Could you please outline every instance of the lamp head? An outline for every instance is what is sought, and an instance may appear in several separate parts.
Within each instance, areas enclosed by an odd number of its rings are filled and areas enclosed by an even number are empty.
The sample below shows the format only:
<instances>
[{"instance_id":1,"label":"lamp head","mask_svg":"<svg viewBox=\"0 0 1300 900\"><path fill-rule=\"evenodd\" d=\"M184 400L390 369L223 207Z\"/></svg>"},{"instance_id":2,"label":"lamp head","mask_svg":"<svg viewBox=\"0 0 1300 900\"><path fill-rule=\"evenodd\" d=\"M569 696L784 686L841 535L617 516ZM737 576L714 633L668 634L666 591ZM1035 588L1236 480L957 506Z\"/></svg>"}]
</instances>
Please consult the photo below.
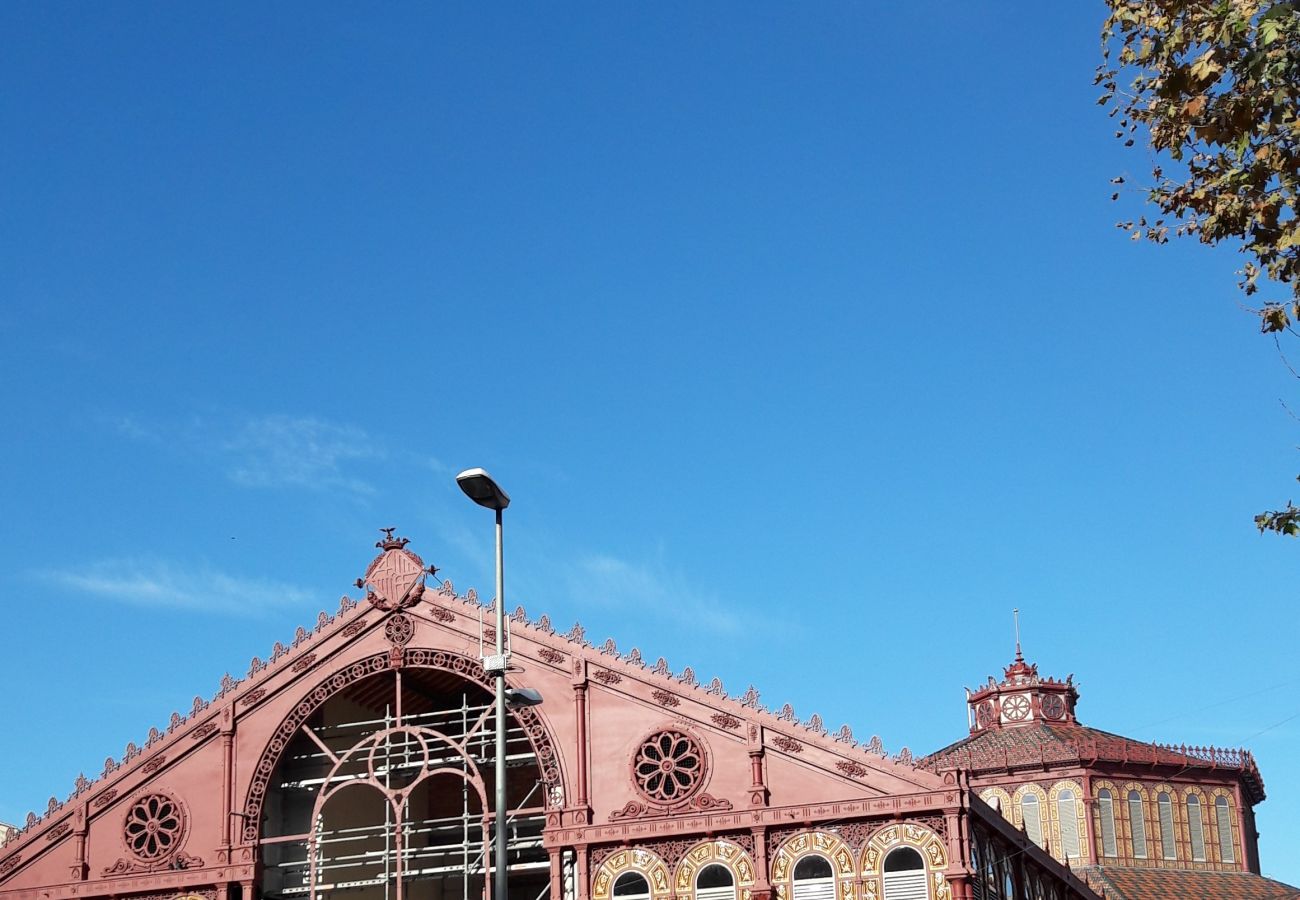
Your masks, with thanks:
<instances>
[{"instance_id":1,"label":"lamp head","mask_svg":"<svg viewBox=\"0 0 1300 900\"><path fill-rule=\"evenodd\" d=\"M504 510L510 503L509 496L491 477L483 468L470 468L456 475L457 483L465 494L478 505L498 511Z\"/></svg>"},{"instance_id":2,"label":"lamp head","mask_svg":"<svg viewBox=\"0 0 1300 900\"><path fill-rule=\"evenodd\" d=\"M537 690L529 688L506 688L504 694L506 705L510 708L516 708L531 707L539 705L543 702L542 696Z\"/></svg>"}]
</instances>

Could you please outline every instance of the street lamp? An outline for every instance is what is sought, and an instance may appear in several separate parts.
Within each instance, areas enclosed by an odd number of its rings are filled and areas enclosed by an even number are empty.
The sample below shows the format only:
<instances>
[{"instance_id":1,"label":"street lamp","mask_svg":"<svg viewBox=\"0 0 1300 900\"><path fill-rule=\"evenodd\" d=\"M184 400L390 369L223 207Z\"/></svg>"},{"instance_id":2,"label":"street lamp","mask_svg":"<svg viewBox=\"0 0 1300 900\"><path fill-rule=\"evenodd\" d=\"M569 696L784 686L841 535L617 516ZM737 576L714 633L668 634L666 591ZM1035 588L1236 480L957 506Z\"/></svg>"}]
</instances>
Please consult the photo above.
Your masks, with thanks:
<instances>
[{"instance_id":1,"label":"street lamp","mask_svg":"<svg viewBox=\"0 0 1300 900\"><path fill-rule=\"evenodd\" d=\"M484 672L494 675L495 685L496 746L495 751L495 814L493 900L508 900L507 874L506 721L507 692L504 679L509 658L504 643L505 624L504 604L502 512L511 502L508 495L483 468L471 468L457 475L456 480L463 492L477 504L495 511L496 555L496 609L495 654L483 658ZM541 702L541 695L530 689L511 689L512 705L531 706Z\"/></svg>"}]
</instances>

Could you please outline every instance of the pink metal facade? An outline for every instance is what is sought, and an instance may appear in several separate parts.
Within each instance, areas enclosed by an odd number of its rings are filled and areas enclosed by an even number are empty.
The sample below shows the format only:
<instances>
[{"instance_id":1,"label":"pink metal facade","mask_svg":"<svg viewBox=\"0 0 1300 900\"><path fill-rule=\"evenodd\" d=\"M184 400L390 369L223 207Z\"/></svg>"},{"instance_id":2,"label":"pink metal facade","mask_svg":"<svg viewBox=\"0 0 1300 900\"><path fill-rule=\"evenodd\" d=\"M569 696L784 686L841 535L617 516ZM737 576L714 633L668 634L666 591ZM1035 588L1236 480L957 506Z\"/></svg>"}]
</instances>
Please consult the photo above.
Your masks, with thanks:
<instances>
[{"instance_id":1,"label":"pink metal facade","mask_svg":"<svg viewBox=\"0 0 1300 900\"><path fill-rule=\"evenodd\" d=\"M215 698L199 699L91 779L81 776L67 797L55 798L0 847L0 900L331 898L433 900L481 896L487 875L482 849L492 828L488 682L479 661L484 609L472 592L460 597L449 582L426 587L424 562L390 535L360 584L366 597L349 599L249 666L243 678L225 677ZM755 690L729 697L718 680L702 685L692 673L587 641L580 626L558 634L546 616L530 622L520 608L511 616L512 684L540 690L544 705L514 712L510 738L511 900L610 900L962 900L997 897L1091 898L1095 895L1062 865L978 799L961 771L919 768L908 753L889 757L877 739L861 745L847 727L830 734L818 717L800 723L789 707L769 712Z\"/></svg>"}]
</instances>

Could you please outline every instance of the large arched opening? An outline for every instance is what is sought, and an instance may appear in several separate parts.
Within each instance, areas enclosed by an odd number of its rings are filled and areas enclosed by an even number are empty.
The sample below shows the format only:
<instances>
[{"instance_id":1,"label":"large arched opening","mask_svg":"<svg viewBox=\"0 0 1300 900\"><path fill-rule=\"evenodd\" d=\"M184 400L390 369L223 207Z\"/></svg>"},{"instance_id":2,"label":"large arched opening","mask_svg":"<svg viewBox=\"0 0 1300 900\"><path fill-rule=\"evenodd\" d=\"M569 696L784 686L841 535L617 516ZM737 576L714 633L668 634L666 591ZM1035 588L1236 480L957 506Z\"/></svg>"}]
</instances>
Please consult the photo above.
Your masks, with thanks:
<instances>
[{"instance_id":1,"label":"large arched opening","mask_svg":"<svg viewBox=\"0 0 1300 900\"><path fill-rule=\"evenodd\" d=\"M285 722L278 755L260 797L261 896L276 900L481 900L491 879L495 748L492 693L461 665L451 669L406 666L394 669L376 667L355 680L328 680L329 695L307 715ZM510 900L535 900L549 890L549 858L541 843L550 781L556 778L553 756L541 761L529 730L512 714L507 735L508 868Z\"/></svg>"}]
</instances>

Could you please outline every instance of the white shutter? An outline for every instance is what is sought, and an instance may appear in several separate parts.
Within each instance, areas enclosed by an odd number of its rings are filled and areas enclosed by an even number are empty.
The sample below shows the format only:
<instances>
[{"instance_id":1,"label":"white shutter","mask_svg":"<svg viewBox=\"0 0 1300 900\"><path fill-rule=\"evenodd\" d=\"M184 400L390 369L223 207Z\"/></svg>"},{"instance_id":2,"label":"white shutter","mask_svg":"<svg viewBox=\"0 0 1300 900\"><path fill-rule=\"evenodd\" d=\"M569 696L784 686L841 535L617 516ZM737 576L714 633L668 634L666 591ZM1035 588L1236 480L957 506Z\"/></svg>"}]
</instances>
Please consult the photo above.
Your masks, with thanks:
<instances>
[{"instance_id":1,"label":"white shutter","mask_svg":"<svg viewBox=\"0 0 1300 900\"><path fill-rule=\"evenodd\" d=\"M1022 819L1027 836L1038 846L1043 846L1043 831L1040 805L1036 796L1032 794L1026 794L1021 801L1021 807Z\"/></svg>"},{"instance_id":2,"label":"white shutter","mask_svg":"<svg viewBox=\"0 0 1300 900\"><path fill-rule=\"evenodd\" d=\"M1142 800L1140 794L1136 791L1130 791L1128 799L1134 857L1143 859L1147 858L1147 842L1145 826L1145 818Z\"/></svg>"},{"instance_id":3,"label":"white shutter","mask_svg":"<svg viewBox=\"0 0 1300 900\"><path fill-rule=\"evenodd\" d=\"M812 879L795 880L793 890L793 900L836 900L836 887L834 878L814 878Z\"/></svg>"},{"instance_id":4,"label":"white shutter","mask_svg":"<svg viewBox=\"0 0 1300 900\"><path fill-rule=\"evenodd\" d=\"M1076 812L1075 800L1072 792L1067 790L1062 792L1058 799L1058 815L1063 853L1068 858L1078 858L1080 854L1078 824Z\"/></svg>"},{"instance_id":5,"label":"white shutter","mask_svg":"<svg viewBox=\"0 0 1300 900\"><path fill-rule=\"evenodd\" d=\"M928 900L929 896L926 871L922 870L911 870L885 873L883 877L884 891L884 900Z\"/></svg>"},{"instance_id":6,"label":"white shutter","mask_svg":"<svg viewBox=\"0 0 1300 900\"><path fill-rule=\"evenodd\" d=\"M1205 861L1206 857L1203 821L1200 800L1194 795L1188 795L1187 800L1187 810L1192 857L1193 861Z\"/></svg>"},{"instance_id":7,"label":"white shutter","mask_svg":"<svg viewBox=\"0 0 1300 900\"><path fill-rule=\"evenodd\" d=\"M1114 814L1114 807L1112 797L1108 790L1103 789L1099 794L1098 804L1103 856L1110 857L1117 857L1117 847Z\"/></svg>"},{"instance_id":8,"label":"white shutter","mask_svg":"<svg viewBox=\"0 0 1300 900\"><path fill-rule=\"evenodd\" d=\"M1229 804L1225 797L1220 796L1216 800L1216 824L1218 835L1221 862L1230 863L1235 862L1234 846L1231 835L1231 826L1229 816Z\"/></svg>"},{"instance_id":9,"label":"white shutter","mask_svg":"<svg viewBox=\"0 0 1300 900\"><path fill-rule=\"evenodd\" d=\"M697 887L695 893L696 900L735 900L736 894L736 889L734 885L717 887L705 888Z\"/></svg>"},{"instance_id":10,"label":"white shutter","mask_svg":"<svg viewBox=\"0 0 1300 900\"><path fill-rule=\"evenodd\" d=\"M1174 839L1174 828L1171 797L1167 794L1162 792L1158 797L1158 809L1163 859L1172 860L1177 859L1177 854Z\"/></svg>"}]
</instances>

